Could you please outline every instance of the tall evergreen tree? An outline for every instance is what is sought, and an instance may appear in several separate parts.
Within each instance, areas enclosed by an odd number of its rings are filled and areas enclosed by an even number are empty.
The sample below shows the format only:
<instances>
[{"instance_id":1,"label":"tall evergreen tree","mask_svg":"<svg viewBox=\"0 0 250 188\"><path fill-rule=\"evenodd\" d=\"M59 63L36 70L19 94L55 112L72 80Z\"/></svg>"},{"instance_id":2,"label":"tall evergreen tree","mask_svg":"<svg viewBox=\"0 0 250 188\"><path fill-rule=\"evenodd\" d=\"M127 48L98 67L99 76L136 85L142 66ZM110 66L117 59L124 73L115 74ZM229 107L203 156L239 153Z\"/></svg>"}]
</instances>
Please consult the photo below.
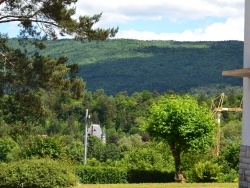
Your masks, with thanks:
<instances>
[{"instance_id":1,"label":"tall evergreen tree","mask_svg":"<svg viewBox=\"0 0 250 188\"><path fill-rule=\"evenodd\" d=\"M19 49L12 49L8 44L8 39L7 34L0 34L0 97L4 97L0 106L0 110L3 115L8 118L8 123L21 122L25 123L36 121L45 116L56 113L58 109L67 108L66 106L71 104L73 100L77 100L83 97L85 83L82 79L75 77L78 70L77 65L67 65L67 57L63 56L55 59L48 56L41 56L38 51L32 54L28 54L25 48ZM104 40L115 35L119 29L111 28L112 29L93 28L94 24L98 22L101 17L101 13L93 16L81 16L77 19L73 18L76 12L73 6L78 0L0 0L0 24L12 22L16 22L20 28L20 33L19 38L22 44L33 44L38 48L42 50L45 46L42 41L49 39L56 40L59 36L70 36L80 40ZM11 106L9 101L12 101Z\"/></svg>"},{"instance_id":2,"label":"tall evergreen tree","mask_svg":"<svg viewBox=\"0 0 250 188\"><path fill-rule=\"evenodd\" d=\"M0 0L1 9L0 10L0 23L18 22L21 29L20 33L22 37L30 36L35 38L43 36L52 39L57 39L58 36L57 31L61 36L68 35L73 36L80 39L99 40L104 40L109 37L113 37L116 33L118 29L100 29L102 28L93 29L93 25L99 21L101 14L97 14L93 16L81 16L77 19L73 18L76 12L73 6L78 0Z\"/></svg>"}]
</instances>

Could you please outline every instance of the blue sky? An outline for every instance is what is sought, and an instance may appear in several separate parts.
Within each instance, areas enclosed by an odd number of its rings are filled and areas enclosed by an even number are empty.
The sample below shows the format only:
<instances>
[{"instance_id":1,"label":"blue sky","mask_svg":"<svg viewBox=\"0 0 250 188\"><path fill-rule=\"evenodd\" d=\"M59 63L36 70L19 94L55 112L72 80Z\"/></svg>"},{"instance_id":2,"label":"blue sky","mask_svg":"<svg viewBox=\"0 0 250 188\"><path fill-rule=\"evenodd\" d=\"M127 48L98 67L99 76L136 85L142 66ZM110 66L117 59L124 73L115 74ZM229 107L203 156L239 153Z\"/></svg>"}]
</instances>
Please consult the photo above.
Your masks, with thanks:
<instances>
[{"instance_id":1,"label":"blue sky","mask_svg":"<svg viewBox=\"0 0 250 188\"><path fill-rule=\"evenodd\" d=\"M77 13L87 15L103 12L103 15L98 27L113 27L117 26L120 28L116 38L129 38L143 40L167 40L190 41L207 41L230 40L243 40L244 32L244 0L179 0L145 0L141 1L131 0L90 0L82 0L77 3Z\"/></svg>"},{"instance_id":2,"label":"blue sky","mask_svg":"<svg viewBox=\"0 0 250 188\"><path fill-rule=\"evenodd\" d=\"M19 33L19 27L18 29L17 24L13 23L7 23L9 24L5 23L2 23L4 24L0 24L0 29L1 33L7 33L9 37L16 37Z\"/></svg>"},{"instance_id":3,"label":"blue sky","mask_svg":"<svg viewBox=\"0 0 250 188\"><path fill-rule=\"evenodd\" d=\"M226 20L227 19L223 18L209 17L211 18L206 18L194 20L189 20L181 19L177 21L179 22L172 22L167 19L168 18L163 18L159 20L154 20L140 19L129 22L131 23L120 25L120 29L123 30L132 30L132 29L136 30L140 32L147 31L151 31L157 34L159 34L163 32L167 32L174 33L172 32L179 33L188 29L193 30L197 29L195 28L200 28L208 26L213 23L216 22L225 22Z\"/></svg>"},{"instance_id":4,"label":"blue sky","mask_svg":"<svg viewBox=\"0 0 250 188\"><path fill-rule=\"evenodd\" d=\"M243 40L244 30L244 0L177 0L140 0L114 0L79 0L76 5L77 16L82 15L91 15L102 12L103 14L101 20L96 26L104 28L119 27L119 31L116 38L125 38L143 40L166 40L189 41L208 41L231 40ZM15 37L18 33L18 29L15 24L0 24L0 31L3 33L8 33L10 37Z\"/></svg>"}]
</instances>

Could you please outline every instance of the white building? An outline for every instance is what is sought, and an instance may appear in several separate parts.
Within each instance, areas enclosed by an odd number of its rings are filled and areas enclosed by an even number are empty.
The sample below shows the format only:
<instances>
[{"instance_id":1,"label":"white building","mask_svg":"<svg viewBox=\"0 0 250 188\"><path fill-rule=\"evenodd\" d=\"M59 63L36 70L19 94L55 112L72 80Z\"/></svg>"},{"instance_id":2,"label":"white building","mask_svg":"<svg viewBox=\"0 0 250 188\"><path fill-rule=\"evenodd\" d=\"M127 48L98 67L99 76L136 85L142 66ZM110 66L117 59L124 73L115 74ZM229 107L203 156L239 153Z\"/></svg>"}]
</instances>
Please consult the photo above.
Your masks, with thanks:
<instances>
[{"instance_id":1,"label":"white building","mask_svg":"<svg viewBox=\"0 0 250 188\"><path fill-rule=\"evenodd\" d=\"M88 135L95 136L100 139L103 143L106 143L106 134L104 130L103 132L101 128L100 125L96 124L92 124L88 129Z\"/></svg>"}]
</instances>

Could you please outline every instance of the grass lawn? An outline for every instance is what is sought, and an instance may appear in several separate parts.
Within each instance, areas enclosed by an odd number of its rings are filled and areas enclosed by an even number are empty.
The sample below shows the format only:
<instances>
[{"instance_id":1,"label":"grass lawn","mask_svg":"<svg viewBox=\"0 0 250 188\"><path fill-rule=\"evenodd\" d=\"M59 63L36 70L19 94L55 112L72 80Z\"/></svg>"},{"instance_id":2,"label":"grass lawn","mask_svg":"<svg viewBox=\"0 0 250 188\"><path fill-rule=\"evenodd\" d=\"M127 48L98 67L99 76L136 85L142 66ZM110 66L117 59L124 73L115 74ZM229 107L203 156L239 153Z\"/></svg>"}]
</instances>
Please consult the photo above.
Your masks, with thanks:
<instances>
[{"instance_id":1,"label":"grass lawn","mask_svg":"<svg viewBox=\"0 0 250 188\"><path fill-rule=\"evenodd\" d=\"M161 183L157 184L92 184L80 185L73 188L238 188L238 183L187 183L183 184L179 183Z\"/></svg>"}]
</instances>

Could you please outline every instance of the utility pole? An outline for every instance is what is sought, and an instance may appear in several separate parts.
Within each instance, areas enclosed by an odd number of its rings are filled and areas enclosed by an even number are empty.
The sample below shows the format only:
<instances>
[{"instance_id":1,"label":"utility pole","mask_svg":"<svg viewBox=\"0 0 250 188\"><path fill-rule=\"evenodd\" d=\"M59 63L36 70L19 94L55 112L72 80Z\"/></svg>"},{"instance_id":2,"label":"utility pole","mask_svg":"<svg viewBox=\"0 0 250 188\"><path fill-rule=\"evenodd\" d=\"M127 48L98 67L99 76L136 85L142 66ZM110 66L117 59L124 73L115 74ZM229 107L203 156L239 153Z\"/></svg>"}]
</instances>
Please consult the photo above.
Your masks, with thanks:
<instances>
[{"instance_id":1,"label":"utility pole","mask_svg":"<svg viewBox=\"0 0 250 188\"><path fill-rule=\"evenodd\" d=\"M86 109L85 124L85 129L84 144L84 162L83 160L84 164L85 166L87 162L87 144L88 130L88 121L89 117L88 113L88 109Z\"/></svg>"}]
</instances>

